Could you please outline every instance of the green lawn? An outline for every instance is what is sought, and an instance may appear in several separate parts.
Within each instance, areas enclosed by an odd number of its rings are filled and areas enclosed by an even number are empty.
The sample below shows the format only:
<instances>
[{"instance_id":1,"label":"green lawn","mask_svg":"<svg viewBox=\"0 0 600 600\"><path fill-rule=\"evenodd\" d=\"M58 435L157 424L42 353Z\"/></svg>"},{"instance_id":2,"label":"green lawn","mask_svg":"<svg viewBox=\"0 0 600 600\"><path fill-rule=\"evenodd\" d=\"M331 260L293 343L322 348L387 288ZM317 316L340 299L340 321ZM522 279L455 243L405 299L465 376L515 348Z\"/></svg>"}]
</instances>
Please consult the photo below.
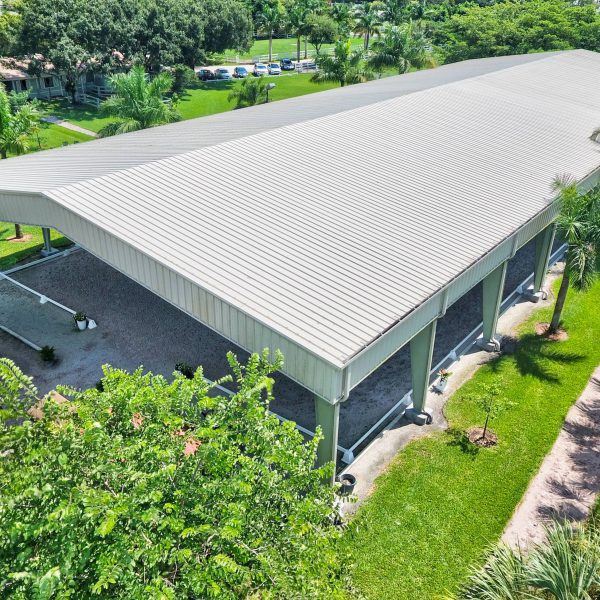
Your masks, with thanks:
<instances>
[{"instance_id":1,"label":"green lawn","mask_svg":"<svg viewBox=\"0 0 600 600\"><path fill-rule=\"evenodd\" d=\"M584 295L571 291L564 318L571 339L561 343L547 342L532 334L534 322L549 320L549 308L539 312L522 328L516 354L503 356L480 369L449 401L446 412L451 428L460 431L483 422L483 414L469 397L485 382L500 382L506 398L515 403L513 408L503 413L492 424L500 439L499 447L471 453L455 434L441 433L413 442L400 453L387 473L378 479L375 492L360 510L349 529L345 541L350 547L355 565L354 584L370 599L424 600L435 598L449 590L454 591L468 573L470 564L480 562L488 545L496 542L533 476L555 440L569 408L583 390L593 370L600 362L600 282Z\"/></svg>"},{"instance_id":2,"label":"green lawn","mask_svg":"<svg viewBox=\"0 0 600 600\"><path fill-rule=\"evenodd\" d=\"M229 50L224 53L225 56L238 56L242 60L250 60L256 56L268 54L268 39L262 39L260 40L255 40L253 44L248 52L241 52L234 50ZM273 39L273 54L292 54L294 59L296 55L296 38L286 38L282 39ZM354 47L361 48L365 45L361 36L356 38L351 38L351 42ZM315 55L314 47L308 44L308 57ZM301 58L304 58L304 42L302 39L301 46ZM327 48L333 46L333 44L323 44L322 48ZM219 55L213 58L219 60Z\"/></svg>"},{"instance_id":3,"label":"green lawn","mask_svg":"<svg viewBox=\"0 0 600 600\"><path fill-rule=\"evenodd\" d=\"M23 232L26 238L31 235L31 238L26 241L20 242L7 241L15 235L14 224L10 223L0 222L0 270L5 270L19 261L36 254L43 246L43 241L41 227L23 226ZM70 244L69 240L56 231L52 231L51 235L54 247L62 247Z\"/></svg>"},{"instance_id":4,"label":"green lawn","mask_svg":"<svg viewBox=\"0 0 600 600\"><path fill-rule=\"evenodd\" d=\"M229 102L227 98L231 89L241 83L234 81L219 81L200 84L197 88L188 89L178 108L184 119L189 119L225 111L233 109L234 104ZM275 101L292 97L299 96L338 87L338 85L329 83L325 84L316 84L310 81L311 74L300 74L296 75L282 75L269 78L276 86L269 94L270 101Z\"/></svg>"},{"instance_id":5,"label":"green lawn","mask_svg":"<svg viewBox=\"0 0 600 600\"><path fill-rule=\"evenodd\" d=\"M178 108L184 119L189 119L222 112L233 109L233 104L228 101L227 97L232 87L241 84L237 81L218 81L216 82L200 83L195 87L187 89ZM109 117L102 117L95 108L87 106L71 106L66 99L44 103L45 108L48 113L62 118L87 129L97 132L113 119ZM339 85L333 83L321 84L315 84L310 81L311 74L283 75L270 78L277 86L270 93L270 100L274 101L330 89ZM92 139L69 131L86 139ZM66 132L63 128L56 128Z\"/></svg>"}]
</instances>

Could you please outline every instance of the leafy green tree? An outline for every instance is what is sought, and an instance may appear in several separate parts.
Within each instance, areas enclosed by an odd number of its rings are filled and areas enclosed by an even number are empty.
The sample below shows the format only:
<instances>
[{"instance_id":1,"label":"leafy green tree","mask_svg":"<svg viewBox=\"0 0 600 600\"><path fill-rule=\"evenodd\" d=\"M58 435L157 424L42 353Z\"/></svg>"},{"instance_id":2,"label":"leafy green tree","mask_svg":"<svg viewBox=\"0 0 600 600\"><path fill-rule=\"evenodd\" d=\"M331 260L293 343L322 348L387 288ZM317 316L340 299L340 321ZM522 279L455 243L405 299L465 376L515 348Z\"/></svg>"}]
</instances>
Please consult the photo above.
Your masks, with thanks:
<instances>
[{"instance_id":1,"label":"leafy green tree","mask_svg":"<svg viewBox=\"0 0 600 600\"><path fill-rule=\"evenodd\" d=\"M20 20L19 16L13 12L0 12L0 56L13 56L16 52L16 44Z\"/></svg>"},{"instance_id":2,"label":"leafy green tree","mask_svg":"<svg viewBox=\"0 0 600 600\"><path fill-rule=\"evenodd\" d=\"M0 429L0 597L8 599L31 598L107 598L189 600L209 598L344 599L345 557L338 554L335 491L323 481L333 467L314 468L318 438L307 443L291 422L282 423L268 412L273 386L272 373L282 362L269 363L268 353L251 356L245 367L229 354L237 391L232 397L216 396L199 369L191 380L176 372L173 381L139 370L131 374L106 366L101 388L82 391L62 388L58 391L72 400L65 404L46 397L38 420L30 420L25 413L33 389L17 372L11 382L11 366L0 365L0 390L7 387L17 409L4 417L26 419L23 423Z\"/></svg>"},{"instance_id":3,"label":"leafy green tree","mask_svg":"<svg viewBox=\"0 0 600 600\"><path fill-rule=\"evenodd\" d=\"M278 0L271 2L265 3L259 16L258 25L268 34L269 46L268 44L269 61L272 61L272 47L274 32L285 22L285 13L283 5Z\"/></svg>"},{"instance_id":4,"label":"leafy green tree","mask_svg":"<svg viewBox=\"0 0 600 600\"><path fill-rule=\"evenodd\" d=\"M39 130L39 115L34 104L23 104L23 95L7 94L5 87L0 83L0 159L6 159L9 153L14 154L23 154L30 150L34 135ZM24 238L20 224L15 224L15 237L19 239Z\"/></svg>"},{"instance_id":5,"label":"leafy green tree","mask_svg":"<svg viewBox=\"0 0 600 600\"><path fill-rule=\"evenodd\" d=\"M101 104L101 112L106 115L114 117L120 120L108 124L100 132L100 136L104 137L144 129L177 121L181 118L179 114L172 104L166 101L166 95L171 90L173 83L173 77L167 72L161 73L150 79L141 66L134 66L128 74L117 74L110 77L109 82L115 94Z\"/></svg>"},{"instance_id":6,"label":"leafy green tree","mask_svg":"<svg viewBox=\"0 0 600 600\"><path fill-rule=\"evenodd\" d=\"M509 406L507 402L502 399L501 394L501 388L499 384L483 384L477 392L473 394L473 398L479 407L485 415L485 419L481 437L480 439L484 441L487 439L489 421L494 419Z\"/></svg>"},{"instance_id":7,"label":"leafy green tree","mask_svg":"<svg viewBox=\"0 0 600 600\"><path fill-rule=\"evenodd\" d=\"M286 11L286 21L287 25L296 39L297 61L300 61L301 55L301 38L306 32L308 27L307 23L310 16L309 8L303 0L294 0L288 7Z\"/></svg>"},{"instance_id":8,"label":"leafy green tree","mask_svg":"<svg viewBox=\"0 0 600 600\"><path fill-rule=\"evenodd\" d=\"M382 24L380 10L381 12L381 3L377 1L373 2L365 2L359 6L355 14L356 20L355 31L363 35L364 37L364 51L368 53L370 40L373 35L378 33L379 29Z\"/></svg>"},{"instance_id":9,"label":"leafy green tree","mask_svg":"<svg viewBox=\"0 0 600 600\"><path fill-rule=\"evenodd\" d=\"M335 2L330 5L329 12L330 15L337 25L340 37L345 38L349 38L354 27L354 19L353 12L349 4L342 2Z\"/></svg>"},{"instance_id":10,"label":"leafy green tree","mask_svg":"<svg viewBox=\"0 0 600 600\"><path fill-rule=\"evenodd\" d=\"M525 553L513 550L504 544L492 551L484 567L476 571L470 576L467 585L452 599L457 600L533 600L537 599L554 600L591 600L598 597L600 590L600 535L597 529L566 522L557 522L546 529L546 541L535 545Z\"/></svg>"},{"instance_id":11,"label":"leafy green tree","mask_svg":"<svg viewBox=\"0 0 600 600\"><path fill-rule=\"evenodd\" d=\"M267 98L267 81L264 77L253 78L247 77L239 85L232 89L228 96L228 100L237 102L235 108L242 108L266 102Z\"/></svg>"},{"instance_id":12,"label":"leafy green tree","mask_svg":"<svg viewBox=\"0 0 600 600\"><path fill-rule=\"evenodd\" d=\"M490 56L495 56L577 48L596 50L600 49L600 17L593 6L580 6L560 0L528 0L524 2L511 1L496 3L489 6L466 5L462 12L454 15L445 23L436 28L435 43L444 49L447 62Z\"/></svg>"},{"instance_id":13,"label":"leafy green tree","mask_svg":"<svg viewBox=\"0 0 600 600\"><path fill-rule=\"evenodd\" d=\"M336 22L330 17L324 14L320 15L313 15L309 17L307 24L308 40L315 49L317 55L318 55L323 44L334 42L338 35L339 31Z\"/></svg>"},{"instance_id":14,"label":"leafy green tree","mask_svg":"<svg viewBox=\"0 0 600 600\"><path fill-rule=\"evenodd\" d=\"M317 57L317 63L319 70L312 76L311 80L317 83L332 82L339 82L342 88L346 85L358 83L373 79L373 73L366 66L363 60L363 53L359 51L353 51L349 40L338 40L334 47L334 51L332 55L324 55Z\"/></svg>"},{"instance_id":15,"label":"leafy green tree","mask_svg":"<svg viewBox=\"0 0 600 600\"><path fill-rule=\"evenodd\" d=\"M400 25L405 18L408 4L406 0L383 0L382 5L382 18L384 22L393 25Z\"/></svg>"},{"instance_id":16,"label":"leafy green tree","mask_svg":"<svg viewBox=\"0 0 600 600\"><path fill-rule=\"evenodd\" d=\"M420 25L411 21L405 25L387 27L379 38L373 42L371 55L368 62L374 70L381 71L387 67L397 68L398 73L406 73L412 68L418 69L432 67L436 64L431 48L431 44Z\"/></svg>"},{"instance_id":17,"label":"leafy green tree","mask_svg":"<svg viewBox=\"0 0 600 600\"><path fill-rule=\"evenodd\" d=\"M564 239L568 246L565 258L565 266L550 325L549 332L554 333L558 330L569 287L572 286L577 289L587 289L597 277L600 264L600 191L596 189L584 194L579 193L575 183L558 179L554 185L560 193L560 212L556 222L559 235ZM595 140L600 134L600 129L591 134Z\"/></svg>"}]
</instances>

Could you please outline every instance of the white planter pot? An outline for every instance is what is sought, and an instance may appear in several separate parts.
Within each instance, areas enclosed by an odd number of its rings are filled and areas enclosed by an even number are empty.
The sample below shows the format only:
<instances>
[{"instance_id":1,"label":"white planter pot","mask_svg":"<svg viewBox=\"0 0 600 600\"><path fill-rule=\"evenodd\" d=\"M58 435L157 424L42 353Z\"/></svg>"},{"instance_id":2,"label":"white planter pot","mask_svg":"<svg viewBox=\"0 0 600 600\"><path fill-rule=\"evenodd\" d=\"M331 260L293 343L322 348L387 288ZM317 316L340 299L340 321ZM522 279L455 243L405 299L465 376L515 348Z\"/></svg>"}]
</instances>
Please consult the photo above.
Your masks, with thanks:
<instances>
[{"instance_id":1,"label":"white planter pot","mask_svg":"<svg viewBox=\"0 0 600 600\"><path fill-rule=\"evenodd\" d=\"M435 390L441 393L443 393L445 390L448 384L448 379L442 379L444 380L439 380L434 386Z\"/></svg>"},{"instance_id":2,"label":"white planter pot","mask_svg":"<svg viewBox=\"0 0 600 600\"><path fill-rule=\"evenodd\" d=\"M80 331L82 331L86 329L87 325L87 319L83 321L76 321L77 326Z\"/></svg>"}]
</instances>

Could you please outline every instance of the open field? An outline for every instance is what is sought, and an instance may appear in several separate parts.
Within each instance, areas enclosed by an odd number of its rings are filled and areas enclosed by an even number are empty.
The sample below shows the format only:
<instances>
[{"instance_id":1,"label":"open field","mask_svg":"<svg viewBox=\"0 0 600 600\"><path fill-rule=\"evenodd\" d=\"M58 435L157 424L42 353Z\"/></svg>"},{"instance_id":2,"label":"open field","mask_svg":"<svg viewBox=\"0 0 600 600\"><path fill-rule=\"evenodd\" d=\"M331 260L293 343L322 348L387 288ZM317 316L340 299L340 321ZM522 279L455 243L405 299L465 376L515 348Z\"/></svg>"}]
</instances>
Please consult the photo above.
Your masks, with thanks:
<instances>
[{"instance_id":1,"label":"open field","mask_svg":"<svg viewBox=\"0 0 600 600\"><path fill-rule=\"evenodd\" d=\"M414 600L437 597L447 591L454 591L468 573L469 565L481 561L486 548L497 541L544 457L553 445L568 410L581 393L594 369L600 362L600 314L597 309L600 301L600 282L585 294L571 291L564 318L571 339L560 343L547 342L533 334L534 323L550 319L549 309L544 309L523 326L515 353L505 355L485 366L451 398L445 410L451 431L432 435L412 443L400 453L387 474L379 478L374 494L359 511L345 539L352 552L357 586L368 598ZM469 427L483 424L484 416L473 397L484 383L500 382L505 400L514 404L490 424L499 437L497 448L475 450L460 434Z\"/></svg>"}]
</instances>

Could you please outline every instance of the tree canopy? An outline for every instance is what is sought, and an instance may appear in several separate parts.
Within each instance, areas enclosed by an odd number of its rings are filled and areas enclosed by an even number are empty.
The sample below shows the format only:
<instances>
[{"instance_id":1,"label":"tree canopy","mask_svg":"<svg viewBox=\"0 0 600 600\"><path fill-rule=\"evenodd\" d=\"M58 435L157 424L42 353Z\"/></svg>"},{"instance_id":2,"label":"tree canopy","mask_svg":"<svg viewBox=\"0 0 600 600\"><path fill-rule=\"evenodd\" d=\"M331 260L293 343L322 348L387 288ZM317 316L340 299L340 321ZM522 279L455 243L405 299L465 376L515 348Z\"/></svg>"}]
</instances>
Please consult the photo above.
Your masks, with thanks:
<instances>
[{"instance_id":1,"label":"tree canopy","mask_svg":"<svg viewBox=\"0 0 600 600\"><path fill-rule=\"evenodd\" d=\"M169 66L180 63L193 67L209 52L218 52L230 48L247 49L251 42L252 25L249 10L241 0L99 0L95 2L84 0L25 0L19 9L21 22L17 32L17 45L21 54L28 55L39 53L49 59L55 56L61 45L77 48L86 67L97 69L111 66L122 57L129 62L142 63L147 70L158 71L161 66Z\"/></svg>"},{"instance_id":2,"label":"tree canopy","mask_svg":"<svg viewBox=\"0 0 600 600\"><path fill-rule=\"evenodd\" d=\"M280 366L280 358L272 364L265 353L252 356L246 365L240 365L232 354L229 358L237 393L230 397L217 396L198 369L190 380L177 371L172 380L139 370L131 374L106 366L100 387L83 391L59 389L71 402L49 397L36 406L37 420L24 411L37 402L35 388L11 361L0 359L0 394L3 398L0 420L0 590L1 598L125 598L132 599L341 598L345 560L336 551L335 491L323 480L333 467L314 468L318 438L307 443L291 422L282 423L268 412L273 383L271 373Z\"/></svg>"}]
</instances>

